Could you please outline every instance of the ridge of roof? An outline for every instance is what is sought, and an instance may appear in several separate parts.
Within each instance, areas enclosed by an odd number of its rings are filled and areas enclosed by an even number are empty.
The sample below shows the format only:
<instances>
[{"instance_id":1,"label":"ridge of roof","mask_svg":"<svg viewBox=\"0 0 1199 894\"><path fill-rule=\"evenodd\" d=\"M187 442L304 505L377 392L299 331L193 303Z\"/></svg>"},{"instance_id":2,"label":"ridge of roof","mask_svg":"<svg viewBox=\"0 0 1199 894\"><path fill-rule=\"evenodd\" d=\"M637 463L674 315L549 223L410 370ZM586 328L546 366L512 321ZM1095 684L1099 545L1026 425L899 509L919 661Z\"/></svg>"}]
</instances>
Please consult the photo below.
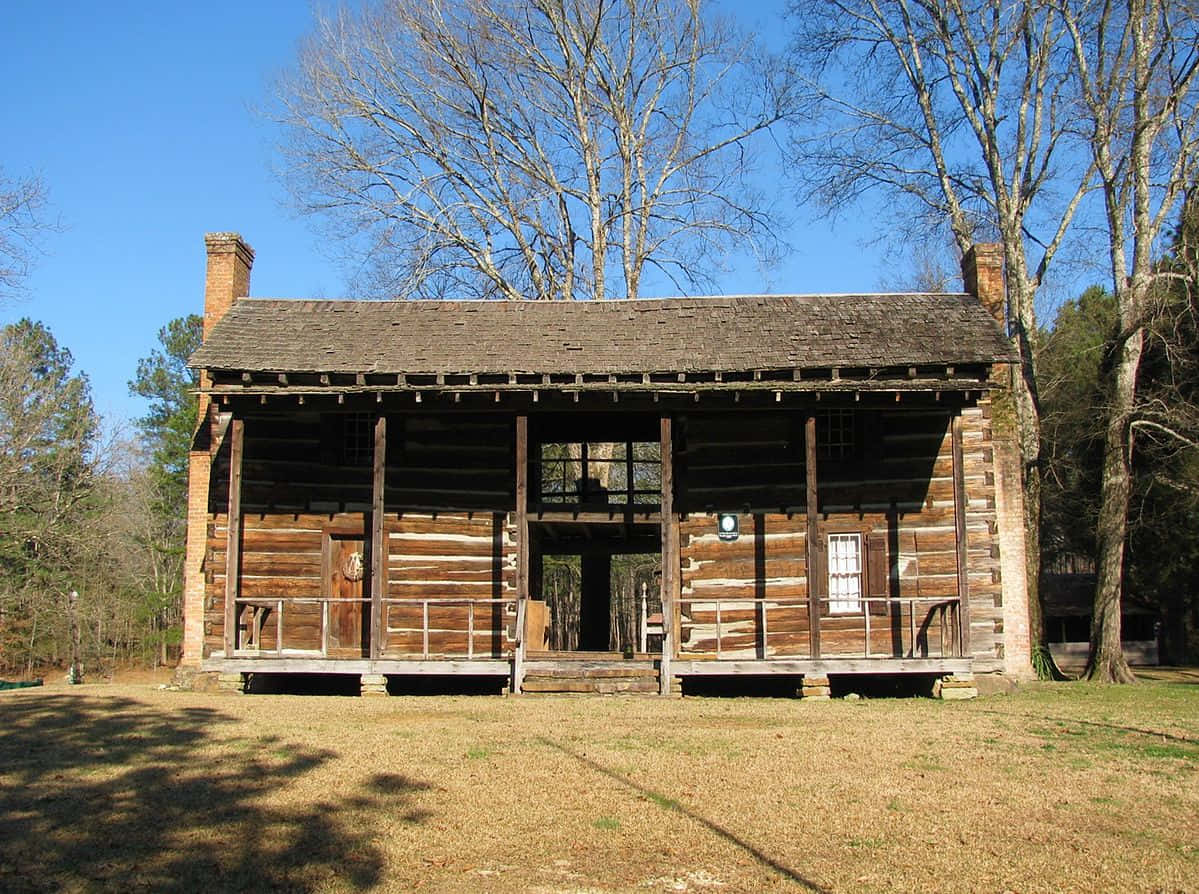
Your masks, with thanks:
<instances>
[{"instance_id":1,"label":"ridge of roof","mask_svg":"<svg viewBox=\"0 0 1199 894\"><path fill-rule=\"evenodd\" d=\"M192 365L216 370L410 373L513 372L607 374L666 371L896 367L1011 362L1010 348L993 316L966 293L840 293L822 294L645 298L607 301L278 299L239 298L210 332L208 340L189 360Z\"/></svg>"},{"instance_id":2,"label":"ridge of roof","mask_svg":"<svg viewBox=\"0 0 1199 894\"><path fill-rule=\"evenodd\" d=\"M293 305L326 304L374 306L387 305L424 306L452 305L459 306L515 306L572 307L617 306L648 303L668 303L770 300L850 298L964 298L973 300L973 296L965 292L876 292L853 291L849 292L773 293L752 293L721 295L672 296L643 296L635 298L623 298L551 301L534 299L447 299L391 298L385 299L314 297L303 298L270 296L240 296L234 303L273 303Z\"/></svg>"}]
</instances>

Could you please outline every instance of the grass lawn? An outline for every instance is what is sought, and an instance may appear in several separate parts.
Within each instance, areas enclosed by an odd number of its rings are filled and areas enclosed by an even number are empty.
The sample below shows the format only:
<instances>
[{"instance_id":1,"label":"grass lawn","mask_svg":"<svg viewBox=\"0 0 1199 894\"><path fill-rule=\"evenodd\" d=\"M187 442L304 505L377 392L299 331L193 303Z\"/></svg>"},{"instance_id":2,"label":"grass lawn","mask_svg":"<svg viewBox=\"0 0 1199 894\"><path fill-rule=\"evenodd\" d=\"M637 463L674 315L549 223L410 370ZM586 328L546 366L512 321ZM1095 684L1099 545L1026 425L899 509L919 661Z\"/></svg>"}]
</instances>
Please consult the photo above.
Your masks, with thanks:
<instances>
[{"instance_id":1,"label":"grass lawn","mask_svg":"<svg viewBox=\"0 0 1199 894\"><path fill-rule=\"evenodd\" d=\"M160 691L144 682L19 690L0 694L0 891L705 891L1199 891L1199 684L1161 682L1112 689L1077 683L1032 685L1012 694L961 702L922 700L801 701L762 699L395 697L383 699L207 694Z\"/></svg>"}]
</instances>

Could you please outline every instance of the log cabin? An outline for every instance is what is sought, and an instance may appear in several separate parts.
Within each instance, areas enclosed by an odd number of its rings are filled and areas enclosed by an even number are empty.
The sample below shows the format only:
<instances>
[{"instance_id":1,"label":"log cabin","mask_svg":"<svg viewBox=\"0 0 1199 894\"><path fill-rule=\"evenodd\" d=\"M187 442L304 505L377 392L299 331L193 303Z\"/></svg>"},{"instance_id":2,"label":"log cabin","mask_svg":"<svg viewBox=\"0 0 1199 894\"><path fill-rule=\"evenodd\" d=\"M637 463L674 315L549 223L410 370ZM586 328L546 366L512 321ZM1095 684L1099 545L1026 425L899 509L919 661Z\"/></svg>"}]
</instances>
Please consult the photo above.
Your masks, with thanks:
<instances>
[{"instance_id":1,"label":"log cabin","mask_svg":"<svg viewBox=\"0 0 1199 894\"><path fill-rule=\"evenodd\" d=\"M389 682L454 677L493 679L508 692L678 692L704 680L771 677L810 697L826 697L838 682L915 675L945 698L976 695L978 674L1028 675L1029 647L1020 469L1009 390L1014 358L1003 331L1004 286L1000 246L978 245L963 260L964 294L763 295L583 302L267 300L247 297L253 252L237 233L208 234L203 344L189 362L199 373L199 421L190 455L183 667L235 689L261 674L353 674L363 693L386 693ZM617 598L616 577L633 586Z\"/></svg>"}]
</instances>

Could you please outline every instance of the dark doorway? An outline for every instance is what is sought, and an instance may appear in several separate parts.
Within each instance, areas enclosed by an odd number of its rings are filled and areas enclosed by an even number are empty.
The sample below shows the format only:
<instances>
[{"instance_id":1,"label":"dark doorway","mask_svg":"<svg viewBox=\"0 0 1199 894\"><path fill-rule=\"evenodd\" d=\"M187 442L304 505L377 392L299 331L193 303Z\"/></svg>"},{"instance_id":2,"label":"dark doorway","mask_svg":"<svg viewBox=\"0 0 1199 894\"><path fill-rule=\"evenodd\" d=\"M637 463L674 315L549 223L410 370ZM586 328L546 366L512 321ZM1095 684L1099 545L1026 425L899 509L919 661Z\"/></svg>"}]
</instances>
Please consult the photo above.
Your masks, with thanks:
<instances>
[{"instance_id":1,"label":"dark doorway","mask_svg":"<svg viewBox=\"0 0 1199 894\"><path fill-rule=\"evenodd\" d=\"M546 650L554 652L640 652L660 646L661 613L660 596L660 527L655 524L620 524L585 522L544 522L531 525L533 543L531 601L545 604L545 637L531 636L531 641L543 643Z\"/></svg>"},{"instance_id":2,"label":"dark doorway","mask_svg":"<svg viewBox=\"0 0 1199 894\"><path fill-rule=\"evenodd\" d=\"M581 568L579 649L583 651L607 651L611 646L611 555L594 553L581 556Z\"/></svg>"}]
</instances>

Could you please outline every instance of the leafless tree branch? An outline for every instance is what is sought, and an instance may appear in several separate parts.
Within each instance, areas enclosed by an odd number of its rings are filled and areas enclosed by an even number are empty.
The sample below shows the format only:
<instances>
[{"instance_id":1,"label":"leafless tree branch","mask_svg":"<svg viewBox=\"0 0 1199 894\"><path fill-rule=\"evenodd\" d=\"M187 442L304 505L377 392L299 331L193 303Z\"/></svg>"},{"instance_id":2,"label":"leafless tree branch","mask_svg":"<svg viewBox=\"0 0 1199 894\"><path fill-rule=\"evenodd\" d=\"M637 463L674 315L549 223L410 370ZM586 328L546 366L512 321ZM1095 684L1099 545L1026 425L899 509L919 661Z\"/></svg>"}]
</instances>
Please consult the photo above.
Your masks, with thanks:
<instances>
[{"instance_id":1,"label":"leafless tree branch","mask_svg":"<svg viewBox=\"0 0 1199 894\"><path fill-rule=\"evenodd\" d=\"M746 185L761 138L789 113L789 96L771 63L756 55L754 46L694 0L387 0L322 20L301 53L297 71L280 84L290 185L301 209L331 216L338 234L360 242L369 254L379 293L419 297L584 298L637 297L647 262L686 285L697 284L728 249L778 250L768 200ZM740 89L755 74L762 79L752 91Z\"/></svg>"}]
</instances>

